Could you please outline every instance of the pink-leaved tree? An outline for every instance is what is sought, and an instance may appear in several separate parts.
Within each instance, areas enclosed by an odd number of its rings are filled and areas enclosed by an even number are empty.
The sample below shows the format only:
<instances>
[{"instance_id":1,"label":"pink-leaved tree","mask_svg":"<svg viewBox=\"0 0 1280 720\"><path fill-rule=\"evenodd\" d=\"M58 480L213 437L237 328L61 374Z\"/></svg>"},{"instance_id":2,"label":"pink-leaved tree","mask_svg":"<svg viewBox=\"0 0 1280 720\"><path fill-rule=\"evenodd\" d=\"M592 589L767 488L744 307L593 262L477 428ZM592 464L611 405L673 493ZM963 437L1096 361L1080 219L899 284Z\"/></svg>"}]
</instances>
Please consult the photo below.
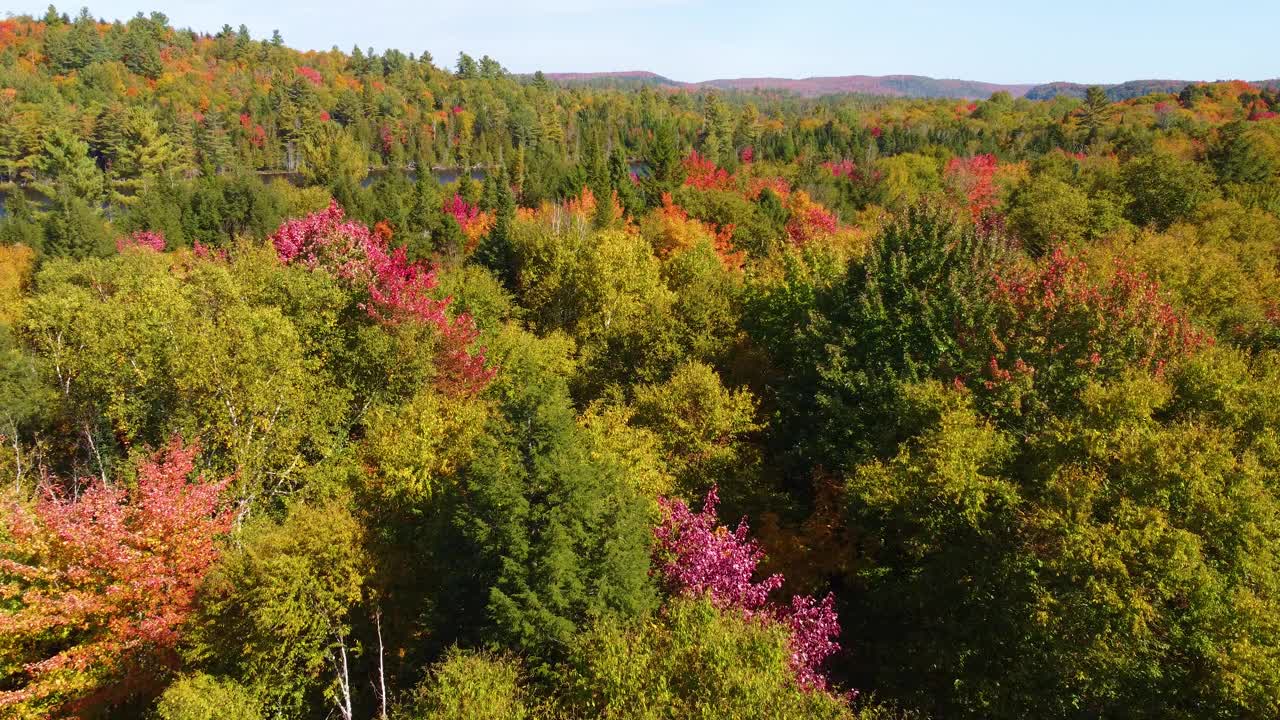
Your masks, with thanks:
<instances>
[{"instance_id":1,"label":"pink-leaved tree","mask_svg":"<svg viewBox=\"0 0 1280 720\"><path fill-rule=\"evenodd\" d=\"M828 682L821 669L822 663L840 648L835 639L841 632L831 593L820 601L808 596L794 596L789 606L771 602L768 596L783 585L783 576L775 574L759 581L752 579L765 553L751 537L745 519L732 531L720 524L716 512L718 491L714 486L707 494L701 511L695 512L681 499L660 498L662 520L655 529L657 569L670 591L681 594L708 598L719 609L741 611L746 618L783 625L788 629L792 668L801 687L813 690L824 690Z\"/></svg>"},{"instance_id":2,"label":"pink-leaved tree","mask_svg":"<svg viewBox=\"0 0 1280 720\"><path fill-rule=\"evenodd\" d=\"M153 231L141 230L116 239L116 247L118 252L124 252L131 249L139 249L159 252L163 252L166 247L166 239L162 233Z\"/></svg>"}]
</instances>

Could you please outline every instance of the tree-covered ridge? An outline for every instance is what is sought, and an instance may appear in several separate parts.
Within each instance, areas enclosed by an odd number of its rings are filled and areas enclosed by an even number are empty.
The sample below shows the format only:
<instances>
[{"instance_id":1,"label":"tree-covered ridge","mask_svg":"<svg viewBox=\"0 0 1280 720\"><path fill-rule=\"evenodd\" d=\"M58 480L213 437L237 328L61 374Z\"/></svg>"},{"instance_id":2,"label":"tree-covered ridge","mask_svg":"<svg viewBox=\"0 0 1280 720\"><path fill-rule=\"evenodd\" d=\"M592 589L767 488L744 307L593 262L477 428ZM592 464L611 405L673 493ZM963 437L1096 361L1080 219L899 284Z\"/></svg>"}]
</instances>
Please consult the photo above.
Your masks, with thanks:
<instances>
[{"instance_id":1,"label":"tree-covered ridge","mask_svg":"<svg viewBox=\"0 0 1280 720\"><path fill-rule=\"evenodd\" d=\"M1274 718L1280 705L1280 394L1280 100L1270 89L1226 82L1115 102L1099 87L1079 99L904 100L555 86L464 55L450 70L399 52L302 53L228 29L214 37L172 29L161 15L110 24L53 12L0 22L0 148L6 192L0 247L0 717L315 718L1081 718Z\"/></svg>"}]
</instances>

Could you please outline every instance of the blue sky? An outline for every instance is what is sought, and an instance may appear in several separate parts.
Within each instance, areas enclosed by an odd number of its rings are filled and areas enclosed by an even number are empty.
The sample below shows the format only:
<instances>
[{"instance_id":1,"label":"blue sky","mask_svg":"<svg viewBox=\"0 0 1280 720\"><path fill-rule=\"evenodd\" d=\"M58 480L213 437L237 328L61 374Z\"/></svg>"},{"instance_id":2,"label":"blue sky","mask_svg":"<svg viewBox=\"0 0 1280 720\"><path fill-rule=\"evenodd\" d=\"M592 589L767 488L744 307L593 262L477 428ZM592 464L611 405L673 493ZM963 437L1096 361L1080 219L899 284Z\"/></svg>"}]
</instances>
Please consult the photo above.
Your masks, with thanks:
<instances>
[{"instance_id":1,"label":"blue sky","mask_svg":"<svg viewBox=\"0 0 1280 720\"><path fill-rule=\"evenodd\" d=\"M1280 23L1280 2L1233 0L1209 2L1135 0L1009 1L879 0L875 2L799 0L784 2L699 0L452 0L96 0L89 9L101 18L128 18L140 10L165 12L176 26L215 31L225 23L248 25L256 38L279 28L289 46L311 49L370 47L432 52L438 64L451 65L459 50L493 56L514 72L646 69L683 81L750 76L802 77L824 75L905 73L1001 82L1112 82L1143 78L1212 79L1262 79L1280 76L1280 57L1275 52L1275 29ZM42 13L46 3L19 0L13 11Z\"/></svg>"}]
</instances>

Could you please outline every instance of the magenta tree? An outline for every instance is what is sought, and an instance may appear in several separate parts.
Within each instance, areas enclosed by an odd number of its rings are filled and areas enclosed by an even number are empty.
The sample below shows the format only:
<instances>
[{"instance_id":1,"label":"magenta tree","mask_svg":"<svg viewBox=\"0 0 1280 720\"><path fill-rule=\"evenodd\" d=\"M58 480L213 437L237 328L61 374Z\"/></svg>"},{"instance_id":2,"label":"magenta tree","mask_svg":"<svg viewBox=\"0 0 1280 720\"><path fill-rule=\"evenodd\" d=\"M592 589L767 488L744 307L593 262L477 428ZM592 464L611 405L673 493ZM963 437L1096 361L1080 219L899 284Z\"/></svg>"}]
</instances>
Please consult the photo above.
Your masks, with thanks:
<instances>
[{"instance_id":1,"label":"magenta tree","mask_svg":"<svg viewBox=\"0 0 1280 720\"><path fill-rule=\"evenodd\" d=\"M718 490L712 486L700 511L696 513L681 499L659 498L663 518L655 530L657 568L669 591L690 596L707 596L717 608L740 610L745 617L769 623L780 623L789 629L793 668L798 683L807 689L824 690L827 682L821 664L840 648L835 639L841 632L831 593L820 601L808 596L794 596L788 606L771 602L767 596L783 586L784 578L777 573L757 582L753 577L764 554L758 543L749 536L749 528L744 518L733 531L720 524L716 513Z\"/></svg>"}]
</instances>

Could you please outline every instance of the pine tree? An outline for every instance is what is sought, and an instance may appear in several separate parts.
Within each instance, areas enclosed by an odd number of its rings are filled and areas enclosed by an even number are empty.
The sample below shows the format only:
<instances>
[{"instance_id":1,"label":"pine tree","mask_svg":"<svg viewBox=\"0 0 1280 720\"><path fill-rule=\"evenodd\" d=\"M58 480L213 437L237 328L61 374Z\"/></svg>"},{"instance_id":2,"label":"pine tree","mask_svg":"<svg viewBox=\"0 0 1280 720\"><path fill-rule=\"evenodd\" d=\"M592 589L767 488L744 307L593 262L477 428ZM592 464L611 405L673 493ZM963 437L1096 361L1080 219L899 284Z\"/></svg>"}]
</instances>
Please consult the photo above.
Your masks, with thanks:
<instances>
[{"instance_id":1,"label":"pine tree","mask_svg":"<svg viewBox=\"0 0 1280 720\"><path fill-rule=\"evenodd\" d=\"M194 136L196 162L198 166L209 169L213 173L223 172L233 165L235 156L222 115L214 110L205 114L203 122L196 124Z\"/></svg>"},{"instance_id":2,"label":"pine tree","mask_svg":"<svg viewBox=\"0 0 1280 720\"><path fill-rule=\"evenodd\" d=\"M453 525L460 530L462 545L449 573L443 579L440 607L489 618L487 638L523 650L536 659L548 660L560 653L586 618L635 616L653 606L655 593L649 576L650 502L638 494L614 459L594 453L577 424L565 380L553 355L563 351L558 345L530 338L503 359L506 382L497 396L503 398L500 413L493 417L477 448L476 459L462 474L466 502L459 503ZM479 597L488 607L476 608Z\"/></svg>"},{"instance_id":3,"label":"pine tree","mask_svg":"<svg viewBox=\"0 0 1280 720\"><path fill-rule=\"evenodd\" d=\"M64 191L56 197L45 221L44 249L47 254L78 259L104 255L110 252L111 245L107 227L100 215L81 198Z\"/></svg>"},{"instance_id":4,"label":"pine tree","mask_svg":"<svg viewBox=\"0 0 1280 720\"><path fill-rule=\"evenodd\" d=\"M1253 183L1265 181L1277 171L1275 155L1269 153L1264 141L1250 133L1246 123L1237 121L1223 126L1218 130L1218 135L1210 145L1207 155L1220 180L1225 183Z\"/></svg>"},{"instance_id":5,"label":"pine tree","mask_svg":"<svg viewBox=\"0 0 1280 720\"><path fill-rule=\"evenodd\" d=\"M89 154L89 145L66 129L55 127L48 132L43 141L40 155L35 162L41 175L35 187L49 196L57 194L57 188L64 188L78 197L90 202L97 202L101 197L103 190L103 177Z\"/></svg>"},{"instance_id":6,"label":"pine tree","mask_svg":"<svg viewBox=\"0 0 1280 720\"><path fill-rule=\"evenodd\" d=\"M1099 131L1111 113L1111 107L1104 88L1097 86L1092 86L1087 89L1084 108L1082 110L1083 123L1089 132L1085 143L1090 143L1097 138Z\"/></svg>"},{"instance_id":7,"label":"pine tree","mask_svg":"<svg viewBox=\"0 0 1280 720\"><path fill-rule=\"evenodd\" d=\"M481 241L474 254L474 261L491 270L509 289L514 288L516 271L514 250L512 244L511 233L515 218L516 203L510 187L506 180L506 173L503 168L486 176L486 189L491 188L490 208L495 214L495 224L489 234Z\"/></svg>"},{"instance_id":8,"label":"pine tree","mask_svg":"<svg viewBox=\"0 0 1280 720\"><path fill-rule=\"evenodd\" d=\"M94 19L89 14L87 8L83 8L67 32L55 31L48 33L45 42L45 54L54 70L59 73L66 73L83 68L106 57L106 49Z\"/></svg>"},{"instance_id":9,"label":"pine tree","mask_svg":"<svg viewBox=\"0 0 1280 720\"><path fill-rule=\"evenodd\" d=\"M456 66L456 76L461 79L474 79L478 77L479 69L475 60L470 56L464 52L460 52L458 58Z\"/></svg>"},{"instance_id":10,"label":"pine tree","mask_svg":"<svg viewBox=\"0 0 1280 720\"><path fill-rule=\"evenodd\" d=\"M158 79L164 70L159 53L159 48L154 33L148 21L137 18L130 22L124 36L120 52L122 61L130 71L150 79Z\"/></svg>"},{"instance_id":11,"label":"pine tree","mask_svg":"<svg viewBox=\"0 0 1280 720\"><path fill-rule=\"evenodd\" d=\"M153 180L161 175L170 173L175 167L178 157L170 138L162 132L156 120L148 112L137 110L131 113L122 138L116 161L112 166L113 196L119 202L127 204L143 190Z\"/></svg>"},{"instance_id":12,"label":"pine tree","mask_svg":"<svg viewBox=\"0 0 1280 720\"><path fill-rule=\"evenodd\" d=\"M527 171L526 164L526 153L524 144L519 144L515 151L515 156L510 167L509 176L509 182L515 195L517 202L522 198L525 176Z\"/></svg>"},{"instance_id":13,"label":"pine tree","mask_svg":"<svg viewBox=\"0 0 1280 720\"><path fill-rule=\"evenodd\" d=\"M654 179L665 185L673 185L680 180L681 155L675 128L665 122L654 128L654 137L646 151L646 162Z\"/></svg>"}]
</instances>

